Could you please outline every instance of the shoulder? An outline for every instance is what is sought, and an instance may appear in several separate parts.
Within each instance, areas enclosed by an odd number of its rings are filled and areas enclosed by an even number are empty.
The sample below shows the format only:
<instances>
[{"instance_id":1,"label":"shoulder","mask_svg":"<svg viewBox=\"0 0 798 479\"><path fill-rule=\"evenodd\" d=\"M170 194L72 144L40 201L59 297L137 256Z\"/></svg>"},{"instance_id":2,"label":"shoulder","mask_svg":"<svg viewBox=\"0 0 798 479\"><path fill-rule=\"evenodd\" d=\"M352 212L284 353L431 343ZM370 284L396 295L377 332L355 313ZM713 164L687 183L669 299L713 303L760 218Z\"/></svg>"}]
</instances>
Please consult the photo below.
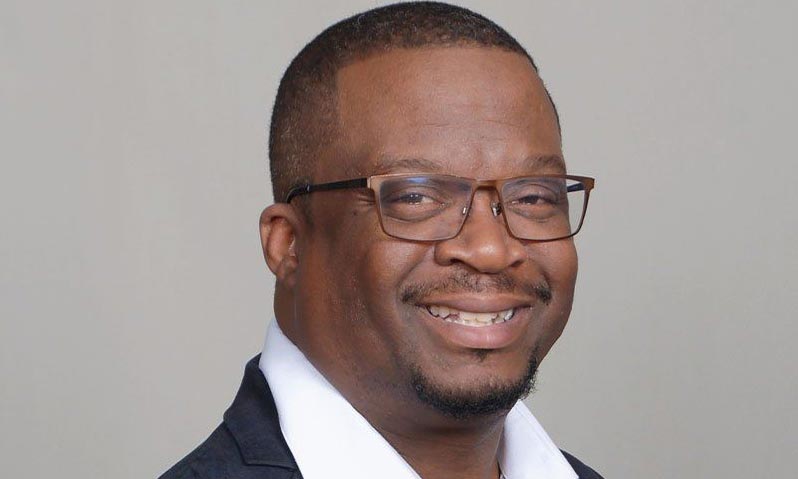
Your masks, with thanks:
<instances>
[{"instance_id":1,"label":"shoulder","mask_svg":"<svg viewBox=\"0 0 798 479\"><path fill-rule=\"evenodd\" d=\"M563 454L580 479L604 479L598 473L588 466L583 463L578 459L572 455L565 451L562 451Z\"/></svg>"},{"instance_id":2,"label":"shoulder","mask_svg":"<svg viewBox=\"0 0 798 479\"><path fill-rule=\"evenodd\" d=\"M223 423L214 430L206 440L162 475L158 479L192 479L228 477L230 466L235 459L234 454L237 448L230 433Z\"/></svg>"},{"instance_id":3,"label":"shoulder","mask_svg":"<svg viewBox=\"0 0 798 479\"><path fill-rule=\"evenodd\" d=\"M159 479L292 479L301 478L297 471L285 468L246 464L230 431L223 423L215 429L211 435L200 445L159 477Z\"/></svg>"}]
</instances>

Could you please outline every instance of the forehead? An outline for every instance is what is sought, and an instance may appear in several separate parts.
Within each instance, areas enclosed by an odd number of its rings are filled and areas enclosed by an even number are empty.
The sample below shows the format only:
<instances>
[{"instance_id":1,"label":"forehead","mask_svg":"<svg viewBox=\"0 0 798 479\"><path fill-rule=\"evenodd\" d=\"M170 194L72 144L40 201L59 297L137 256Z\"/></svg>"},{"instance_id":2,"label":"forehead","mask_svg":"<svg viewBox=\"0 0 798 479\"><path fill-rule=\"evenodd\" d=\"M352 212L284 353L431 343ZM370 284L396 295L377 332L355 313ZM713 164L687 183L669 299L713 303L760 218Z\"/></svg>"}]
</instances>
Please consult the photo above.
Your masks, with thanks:
<instances>
[{"instance_id":1,"label":"forehead","mask_svg":"<svg viewBox=\"0 0 798 479\"><path fill-rule=\"evenodd\" d=\"M535 162L533 158L561 156L560 138L555 114L542 83L528 59L519 54L492 48L472 47L449 47L393 50L352 64L340 70L337 77L338 151L335 162L326 162L318 172L326 179L348 176L387 173L386 168L397 170L415 170L414 166L425 165L425 170L485 178L526 174L530 165L543 164L551 167L554 162Z\"/></svg>"}]
</instances>

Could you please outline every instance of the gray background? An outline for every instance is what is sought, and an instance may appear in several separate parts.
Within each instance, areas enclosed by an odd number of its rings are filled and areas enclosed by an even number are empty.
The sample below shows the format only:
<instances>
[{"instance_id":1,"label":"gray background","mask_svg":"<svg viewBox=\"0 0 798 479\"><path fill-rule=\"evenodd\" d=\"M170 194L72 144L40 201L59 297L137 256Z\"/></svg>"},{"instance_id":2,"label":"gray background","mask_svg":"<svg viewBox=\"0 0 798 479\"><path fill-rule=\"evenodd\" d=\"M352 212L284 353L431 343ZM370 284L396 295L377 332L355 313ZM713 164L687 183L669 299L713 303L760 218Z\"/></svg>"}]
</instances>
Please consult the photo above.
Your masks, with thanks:
<instances>
[{"instance_id":1,"label":"gray background","mask_svg":"<svg viewBox=\"0 0 798 479\"><path fill-rule=\"evenodd\" d=\"M266 126L279 75L303 44L330 23L377 2L111 1L31 2L1 0L0 5L0 261L0 462L3 477L124 478L155 477L212 431L236 391L245 361L259 351L271 310L272 278L262 261L257 234L258 213L270 200L266 155ZM463 2L502 24L532 51L561 111L566 155L572 172L599 178L585 229L577 239L582 261L576 302L567 332L542 367L539 390L529 402L554 439L611 478L790 477L796 445L796 282L798 233L796 179L796 3L791 1L575 1Z\"/></svg>"}]
</instances>

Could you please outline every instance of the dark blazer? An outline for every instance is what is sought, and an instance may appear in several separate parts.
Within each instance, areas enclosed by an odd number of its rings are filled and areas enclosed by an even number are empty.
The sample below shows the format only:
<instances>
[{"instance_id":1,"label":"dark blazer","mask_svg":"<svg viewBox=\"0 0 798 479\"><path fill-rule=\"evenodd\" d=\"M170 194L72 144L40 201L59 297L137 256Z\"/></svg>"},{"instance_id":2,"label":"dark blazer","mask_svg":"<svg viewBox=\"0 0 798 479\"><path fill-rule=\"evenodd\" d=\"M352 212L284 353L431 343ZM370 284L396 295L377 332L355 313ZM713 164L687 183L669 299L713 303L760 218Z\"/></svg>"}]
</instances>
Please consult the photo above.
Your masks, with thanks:
<instances>
[{"instance_id":1,"label":"dark blazer","mask_svg":"<svg viewBox=\"0 0 798 479\"><path fill-rule=\"evenodd\" d=\"M269 387L259 368L260 354L247 363L242 383L232 405L224 414L223 421L202 444L162 475L159 479L302 479L302 475L282 434L274 401ZM569 454L564 453L566 458L581 479L602 479L597 473Z\"/></svg>"}]
</instances>

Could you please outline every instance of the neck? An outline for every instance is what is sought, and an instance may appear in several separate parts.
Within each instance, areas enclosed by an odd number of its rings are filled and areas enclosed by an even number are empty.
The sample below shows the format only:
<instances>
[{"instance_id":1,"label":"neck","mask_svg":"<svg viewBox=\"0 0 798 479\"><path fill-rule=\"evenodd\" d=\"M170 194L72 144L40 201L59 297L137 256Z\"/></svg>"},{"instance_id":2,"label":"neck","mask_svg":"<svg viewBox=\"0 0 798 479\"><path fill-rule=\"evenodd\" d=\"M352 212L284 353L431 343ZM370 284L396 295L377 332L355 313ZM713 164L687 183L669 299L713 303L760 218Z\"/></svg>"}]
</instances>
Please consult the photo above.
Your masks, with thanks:
<instances>
[{"instance_id":1,"label":"neck","mask_svg":"<svg viewBox=\"0 0 798 479\"><path fill-rule=\"evenodd\" d=\"M440 479L456 477L460 479L499 479L498 454L506 413L482 418L466 420L458 420L446 417L428 407L420 414L405 407L408 414L387 414L384 407L378 411L361 410L361 412L394 448L423 479Z\"/></svg>"}]
</instances>

